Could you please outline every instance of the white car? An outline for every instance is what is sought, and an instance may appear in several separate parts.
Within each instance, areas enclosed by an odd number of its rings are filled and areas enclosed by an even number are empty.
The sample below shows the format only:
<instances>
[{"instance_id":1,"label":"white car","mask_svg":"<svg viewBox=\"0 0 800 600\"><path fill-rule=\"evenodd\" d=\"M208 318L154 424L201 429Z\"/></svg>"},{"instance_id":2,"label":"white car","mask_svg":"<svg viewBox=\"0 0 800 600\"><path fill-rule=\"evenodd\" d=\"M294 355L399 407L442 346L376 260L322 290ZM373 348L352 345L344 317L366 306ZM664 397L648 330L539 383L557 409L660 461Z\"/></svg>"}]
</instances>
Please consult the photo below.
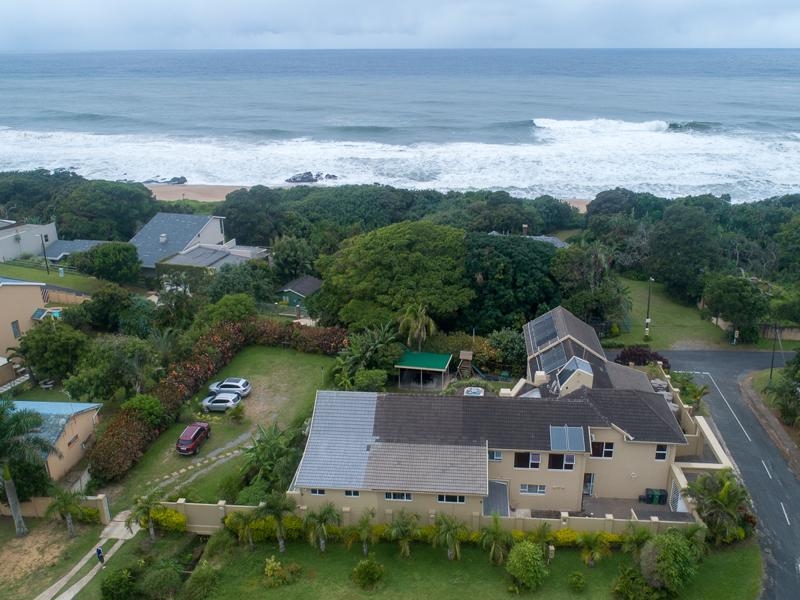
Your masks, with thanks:
<instances>
[{"instance_id":1,"label":"white car","mask_svg":"<svg viewBox=\"0 0 800 600\"><path fill-rule=\"evenodd\" d=\"M223 393L213 394L208 396L202 400L201 407L204 412L226 412L227 410L238 406L241 401L239 394L231 392L221 392Z\"/></svg>"},{"instance_id":2,"label":"white car","mask_svg":"<svg viewBox=\"0 0 800 600\"><path fill-rule=\"evenodd\" d=\"M209 387L209 391L213 393L230 392L236 393L243 398L248 396L251 392L251 385L249 381L245 379L236 377L229 377L222 381L213 382Z\"/></svg>"}]
</instances>

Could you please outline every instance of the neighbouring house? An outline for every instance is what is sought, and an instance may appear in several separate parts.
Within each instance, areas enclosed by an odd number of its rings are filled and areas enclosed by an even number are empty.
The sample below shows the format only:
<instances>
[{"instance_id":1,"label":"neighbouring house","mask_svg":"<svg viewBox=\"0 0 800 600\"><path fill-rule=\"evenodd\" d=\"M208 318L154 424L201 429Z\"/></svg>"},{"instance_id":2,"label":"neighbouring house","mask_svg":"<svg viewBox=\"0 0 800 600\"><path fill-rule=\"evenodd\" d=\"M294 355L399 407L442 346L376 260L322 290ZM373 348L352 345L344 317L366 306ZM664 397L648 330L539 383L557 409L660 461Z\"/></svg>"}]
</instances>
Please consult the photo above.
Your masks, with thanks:
<instances>
[{"instance_id":1,"label":"neighbouring house","mask_svg":"<svg viewBox=\"0 0 800 600\"><path fill-rule=\"evenodd\" d=\"M304 275L285 284L279 291L282 301L289 306L296 307L303 307L306 299L318 291L321 288L323 281L317 278L309 275Z\"/></svg>"},{"instance_id":2,"label":"neighbouring house","mask_svg":"<svg viewBox=\"0 0 800 600\"><path fill-rule=\"evenodd\" d=\"M252 260L262 260L267 259L268 253L266 248L237 245L235 239L221 245L203 244L197 244L162 260L159 264L180 267L205 269L211 272L216 271L225 265L239 265Z\"/></svg>"},{"instance_id":3,"label":"neighbouring house","mask_svg":"<svg viewBox=\"0 0 800 600\"><path fill-rule=\"evenodd\" d=\"M679 397L657 392L644 372L607 361L593 329L560 307L525 325L530 375L500 396L448 396L358 392L318 391L306 447L288 494L296 499L301 510L312 510L329 501L345 513L358 515L366 507L374 508L382 521L389 521L394 510L406 509L426 520L442 510L476 524L494 513L514 519L559 515L615 514L617 518L646 520L664 510L674 522L694 519L679 491L702 470L731 466L708 424L680 403Z\"/></svg>"},{"instance_id":4,"label":"neighbouring house","mask_svg":"<svg viewBox=\"0 0 800 600\"><path fill-rule=\"evenodd\" d=\"M107 242L100 240L75 239L77 240L57 240L47 247L45 255L48 260L52 262L58 262L75 253L86 252L96 246Z\"/></svg>"},{"instance_id":5,"label":"neighbouring house","mask_svg":"<svg viewBox=\"0 0 800 600\"><path fill-rule=\"evenodd\" d=\"M18 346L19 338L35 324L34 316L38 310L42 310L47 302L47 290L44 283L21 281L0 277L0 356L8 356L8 348Z\"/></svg>"},{"instance_id":6,"label":"neighbouring house","mask_svg":"<svg viewBox=\"0 0 800 600\"><path fill-rule=\"evenodd\" d=\"M225 242L224 218L216 216L169 213L157 213L148 223L144 225L130 241L137 249L144 274L154 275L156 264L160 261L195 246L205 244L222 246Z\"/></svg>"},{"instance_id":7,"label":"neighbouring house","mask_svg":"<svg viewBox=\"0 0 800 600\"><path fill-rule=\"evenodd\" d=\"M34 255L41 256L46 247L58 240L55 222L43 225L27 224L18 224L14 221L2 220L0 224L0 261L14 260L26 255Z\"/></svg>"},{"instance_id":8,"label":"neighbouring house","mask_svg":"<svg viewBox=\"0 0 800 600\"><path fill-rule=\"evenodd\" d=\"M99 411L103 404L95 403L29 401L14 401L17 410L31 410L40 414L43 419L42 426L36 433L52 444L62 454L50 453L45 462L50 477L56 482L60 479L84 457L94 440L95 428L99 421Z\"/></svg>"}]
</instances>

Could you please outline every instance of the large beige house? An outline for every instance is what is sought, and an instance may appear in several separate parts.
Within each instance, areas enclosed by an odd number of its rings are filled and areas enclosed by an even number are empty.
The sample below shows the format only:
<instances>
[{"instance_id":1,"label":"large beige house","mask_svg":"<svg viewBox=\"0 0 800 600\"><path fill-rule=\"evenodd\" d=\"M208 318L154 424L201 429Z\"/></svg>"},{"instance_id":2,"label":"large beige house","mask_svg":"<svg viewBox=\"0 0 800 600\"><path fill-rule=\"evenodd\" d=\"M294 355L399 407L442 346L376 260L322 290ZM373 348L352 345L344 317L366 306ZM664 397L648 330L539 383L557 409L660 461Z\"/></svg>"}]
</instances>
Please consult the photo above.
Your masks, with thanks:
<instances>
[{"instance_id":1,"label":"large beige house","mask_svg":"<svg viewBox=\"0 0 800 600\"><path fill-rule=\"evenodd\" d=\"M610 499L667 504L663 509L688 514L680 492L687 479L674 468L678 455L685 462L703 445L691 416L678 414L669 392L656 392L644 372L608 361L593 329L560 307L527 324L524 331L529 361L529 377L500 396L455 396L409 395L327 391L318 391L305 451L289 492L306 511L329 501L345 512L358 515L365 507L375 508L379 516L404 508L425 517L442 510L465 518L496 513L503 517L529 517L564 513L588 513L591 500Z\"/></svg>"},{"instance_id":2,"label":"large beige house","mask_svg":"<svg viewBox=\"0 0 800 600\"><path fill-rule=\"evenodd\" d=\"M46 289L45 284L14 280L0 277L0 356L8 356L8 347L16 347L19 343L19 338L35 324L33 316L37 309L44 307L46 300Z\"/></svg>"},{"instance_id":3,"label":"large beige house","mask_svg":"<svg viewBox=\"0 0 800 600\"><path fill-rule=\"evenodd\" d=\"M48 454L45 461L48 473L53 480L57 481L83 458L94 440L95 427L99 421L99 411L103 404L88 403L26 401L14 401L15 410L31 410L40 414L43 420L42 425L36 433L54 446L59 451Z\"/></svg>"}]
</instances>

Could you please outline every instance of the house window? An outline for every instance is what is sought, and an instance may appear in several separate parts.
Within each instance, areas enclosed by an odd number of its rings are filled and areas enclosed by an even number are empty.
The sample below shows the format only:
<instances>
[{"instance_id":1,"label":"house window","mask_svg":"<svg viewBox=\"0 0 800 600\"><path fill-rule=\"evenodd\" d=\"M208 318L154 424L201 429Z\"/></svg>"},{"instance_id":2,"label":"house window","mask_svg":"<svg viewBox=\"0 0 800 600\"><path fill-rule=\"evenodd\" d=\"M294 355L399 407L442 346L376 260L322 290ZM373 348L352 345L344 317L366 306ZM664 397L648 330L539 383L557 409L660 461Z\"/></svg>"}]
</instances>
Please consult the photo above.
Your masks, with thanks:
<instances>
[{"instance_id":1,"label":"house window","mask_svg":"<svg viewBox=\"0 0 800 600\"><path fill-rule=\"evenodd\" d=\"M348 497L359 497L361 493L357 490L345 490L345 496Z\"/></svg>"},{"instance_id":2,"label":"house window","mask_svg":"<svg viewBox=\"0 0 800 600\"><path fill-rule=\"evenodd\" d=\"M68 447L70 447L78 441L79 437L76 433L68 442Z\"/></svg>"},{"instance_id":3,"label":"house window","mask_svg":"<svg viewBox=\"0 0 800 600\"><path fill-rule=\"evenodd\" d=\"M47 243L49 242L49 236L48 234L44 234L44 242Z\"/></svg>"},{"instance_id":4,"label":"house window","mask_svg":"<svg viewBox=\"0 0 800 600\"><path fill-rule=\"evenodd\" d=\"M412 494L408 492L385 492L385 500L396 501L412 501Z\"/></svg>"},{"instance_id":5,"label":"house window","mask_svg":"<svg viewBox=\"0 0 800 600\"><path fill-rule=\"evenodd\" d=\"M532 469L538 469L540 465L540 453L535 453L523 452L525 453L515 452L514 465L515 468Z\"/></svg>"},{"instance_id":6,"label":"house window","mask_svg":"<svg viewBox=\"0 0 800 600\"><path fill-rule=\"evenodd\" d=\"M667 459L668 451L668 446L660 444L656 445L655 460L659 461L663 461Z\"/></svg>"},{"instance_id":7,"label":"house window","mask_svg":"<svg viewBox=\"0 0 800 600\"><path fill-rule=\"evenodd\" d=\"M602 458L609 459L613 458L614 446L614 442L592 442L591 447L591 457L596 458Z\"/></svg>"},{"instance_id":8,"label":"house window","mask_svg":"<svg viewBox=\"0 0 800 600\"><path fill-rule=\"evenodd\" d=\"M574 470L575 462L575 454L549 454L548 469L553 470Z\"/></svg>"},{"instance_id":9,"label":"house window","mask_svg":"<svg viewBox=\"0 0 800 600\"><path fill-rule=\"evenodd\" d=\"M438 494L438 503L444 503L465 504L465 495L460 495Z\"/></svg>"},{"instance_id":10,"label":"house window","mask_svg":"<svg viewBox=\"0 0 800 600\"><path fill-rule=\"evenodd\" d=\"M495 462L502 461L502 451L494 450L489 450L488 453L488 460L491 461Z\"/></svg>"},{"instance_id":11,"label":"house window","mask_svg":"<svg viewBox=\"0 0 800 600\"><path fill-rule=\"evenodd\" d=\"M313 488L311 489L310 490L310 494L316 496L324 496L326 492L325 489Z\"/></svg>"},{"instance_id":12,"label":"house window","mask_svg":"<svg viewBox=\"0 0 800 600\"><path fill-rule=\"evenodd\" d=\"M21 336L21 332L18 319L16 320L11 322L11 326L14 339L19 339Z\"/></svg>"},{"instance_id":13,"label":"house window","mask_svg":"<svg viewBox=\"0 0 800 600\"><path fill-rule=\"evenodd\" d=\"M544 495L546 492L546 486L542 484L520 484L520 493L526 495Z\"/></svg>"}]
</instances>

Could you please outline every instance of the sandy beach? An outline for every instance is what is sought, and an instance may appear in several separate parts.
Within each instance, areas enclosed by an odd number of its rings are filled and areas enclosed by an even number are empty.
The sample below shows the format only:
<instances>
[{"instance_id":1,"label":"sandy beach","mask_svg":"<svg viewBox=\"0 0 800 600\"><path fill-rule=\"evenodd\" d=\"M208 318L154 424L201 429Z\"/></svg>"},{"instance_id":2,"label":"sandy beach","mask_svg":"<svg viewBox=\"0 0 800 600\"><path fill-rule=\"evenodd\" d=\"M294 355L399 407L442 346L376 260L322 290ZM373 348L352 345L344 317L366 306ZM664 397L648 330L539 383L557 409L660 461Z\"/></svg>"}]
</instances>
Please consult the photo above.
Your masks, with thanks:
<instances>
[{"instance_id":1,"label":"sandy beach","mask_svg":"<svg viewBox=\"0 0 800 600\"><path fill-rule=\"evenodd\" d=\"M219 202L224 201L226 196L231 192L248 186L196 184L171 185L167 184L145 184L152 191L158 201L172 201L184 199L189 199L204 202ZM574 198L570 198L563 201L578 209L580 213L585 213L588 205L591 200Z\"/></svg>"}]
</instances>

